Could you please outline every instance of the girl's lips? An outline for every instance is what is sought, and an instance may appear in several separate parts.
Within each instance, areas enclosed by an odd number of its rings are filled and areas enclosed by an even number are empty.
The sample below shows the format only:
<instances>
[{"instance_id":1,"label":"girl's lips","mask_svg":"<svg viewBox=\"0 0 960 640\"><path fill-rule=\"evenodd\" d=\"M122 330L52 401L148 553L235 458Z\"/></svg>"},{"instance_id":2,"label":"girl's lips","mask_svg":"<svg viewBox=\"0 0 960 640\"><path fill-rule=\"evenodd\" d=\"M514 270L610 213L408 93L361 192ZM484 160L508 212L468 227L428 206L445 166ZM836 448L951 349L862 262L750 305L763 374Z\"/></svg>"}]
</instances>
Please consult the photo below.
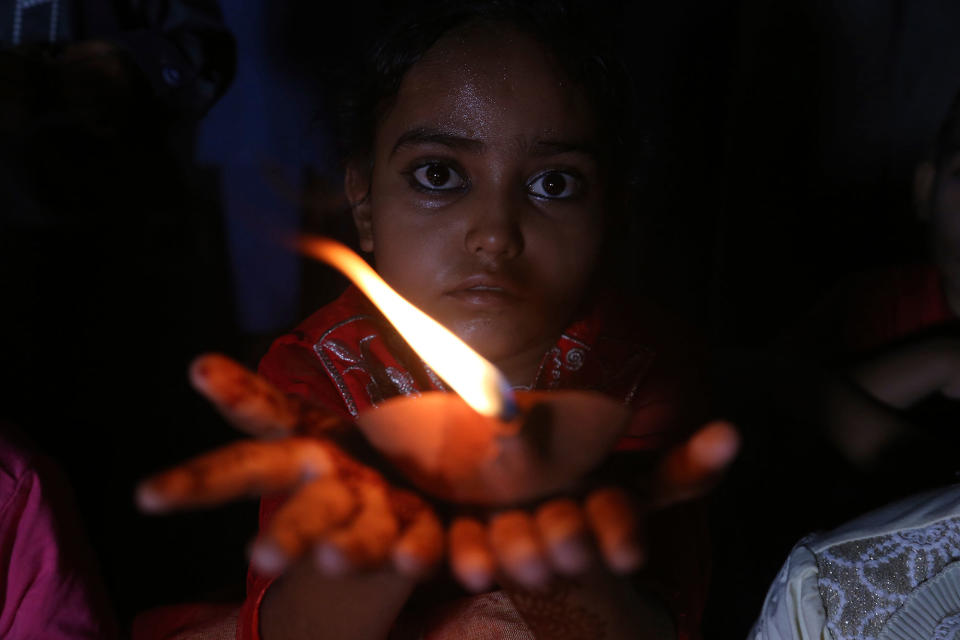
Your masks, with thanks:
<instances>
[{"instance_id":1,"label":"girl's lips","mask_svg":"<svg viewBox=\"0 0 960 640\"><path fill-rule=\"evenodd\" d=\"M461 302L472 306L485 307L501 306L512 303L518 298L501 287L476 286L475 287L464 288L451 291L447 295Z\"/></svg>"},{"instance_id":2,"label":"girl's lips","mask_svg":"<svg viewBox=\"0 0 960 640\"><path fill-rule=\"evenodd\" d=\"M448 292L447 295L461 302L476 306L500 306L515 302L519 297L512 287L485 276L467 279Z\"/></svg>"},{"instance_id":3,"label":"girl's lips","mask_svg":"<svg viewBox=\"0 0 960 640\"><path fill-rule=\"evenodd\" d=\"M510 295L519 296L517 282L514 278L510 277L505 274L497 273L476 273L464 278L450 288L449 293L453 293L466 290L498 290Z\"/></svg>"}]
</instances>

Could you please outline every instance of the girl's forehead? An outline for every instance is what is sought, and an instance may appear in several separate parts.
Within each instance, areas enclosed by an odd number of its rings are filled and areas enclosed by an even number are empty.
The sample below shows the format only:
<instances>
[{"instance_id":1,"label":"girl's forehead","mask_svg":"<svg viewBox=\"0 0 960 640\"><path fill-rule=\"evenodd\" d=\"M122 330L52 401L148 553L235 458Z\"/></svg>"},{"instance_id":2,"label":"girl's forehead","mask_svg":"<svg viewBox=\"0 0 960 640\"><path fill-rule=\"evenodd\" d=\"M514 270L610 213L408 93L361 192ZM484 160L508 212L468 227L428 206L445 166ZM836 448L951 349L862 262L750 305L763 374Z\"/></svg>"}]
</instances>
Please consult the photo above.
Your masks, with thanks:
<instances>
[{"instance_id":1,"label":"girl's forehead","mask_svg":"<svg viewBox=\"0 0 960 640\"><path fill-rule=\"evenodd\" d=\"M382 121L378 135L378 145L408 128L438 126L465 131L478 138L560 136L581 139L594 137L595 124L587 99L579 87L571 81L553 55L534 38L515 29L483 25L462 30L442 37L404 76L395 100Z\"/></svg>"}]
</instances>

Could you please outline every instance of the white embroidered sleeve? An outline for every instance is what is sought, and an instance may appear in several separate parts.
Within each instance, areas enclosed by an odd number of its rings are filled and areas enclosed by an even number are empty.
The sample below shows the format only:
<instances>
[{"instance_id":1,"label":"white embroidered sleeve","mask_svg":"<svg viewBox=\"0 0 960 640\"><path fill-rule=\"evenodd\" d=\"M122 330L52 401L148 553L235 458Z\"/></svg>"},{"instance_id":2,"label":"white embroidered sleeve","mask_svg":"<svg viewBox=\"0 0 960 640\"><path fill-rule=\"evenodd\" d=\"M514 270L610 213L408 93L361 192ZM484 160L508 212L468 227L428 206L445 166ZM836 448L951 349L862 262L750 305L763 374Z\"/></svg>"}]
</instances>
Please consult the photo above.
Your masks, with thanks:
<instances>
[{"instance_id":1,"label":"white embroidered sleeve","mask_svg":"<svg viewBox=\"0 0 960 640\"><path fill-rule=\"evenodd\" d=\"M751 631L750 640L832 640L832 636L826 628L826 616L818 585L818 569L815 557L802 540L791 552L767 593L760 617Z\"/></svg>"}]
</instances>

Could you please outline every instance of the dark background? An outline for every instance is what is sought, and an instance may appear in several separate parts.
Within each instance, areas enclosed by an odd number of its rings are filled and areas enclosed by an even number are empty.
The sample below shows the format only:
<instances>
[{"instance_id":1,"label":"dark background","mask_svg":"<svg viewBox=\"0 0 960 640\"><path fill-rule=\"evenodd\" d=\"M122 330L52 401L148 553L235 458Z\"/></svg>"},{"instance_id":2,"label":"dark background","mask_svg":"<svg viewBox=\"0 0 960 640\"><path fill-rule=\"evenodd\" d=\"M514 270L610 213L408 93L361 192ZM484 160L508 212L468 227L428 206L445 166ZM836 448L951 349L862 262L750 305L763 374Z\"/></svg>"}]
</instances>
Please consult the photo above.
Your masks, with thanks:
<instances>
[{"instance_id":1,"label":"dark background","mask_svg":"<svg viewBox=\"0 0 960 640\"><path fill-rule=\"evenodd\" d=\"M327 123L313 109L323 96L322 75L352 54L376 2L328 3L297 0L263 2L227 0L226 20L238 39L239 63L236 83L199 126L193 162L173 176L145 161L142 170L166 176L129 193L128 206L102 215L85 214L24 229L13 224L0 240L3 293L0 307L7 417L30 433L67 470L119 614L126 624L136 612L155 605L201 599L241 599L245 546L255 530L256 505L244 504L209 512L148 519L133 510L132 493L136 479L236 436L188 388L184 373L192 356L220 349L254 366L272 337L333 296L338 282L328 272L262 243L263 230L298 228L349 235ZM814 0L798 2L679 0L675 2L608 3L636 78L653 156L636 247L636 288L697 325L718 352L764 347L842 276L874 266L923 259L923 229L915 222L911 200L912 175L960 83L960 4L947 0ZM743 637L745 620L758 613L764 587L743 584L744 595L726 624L714 623L715 637ZM232 190L259 179L259 196L242 198ZM786 541L767 564L775 569L790 548Z\"/></svg>"}]
</instances>

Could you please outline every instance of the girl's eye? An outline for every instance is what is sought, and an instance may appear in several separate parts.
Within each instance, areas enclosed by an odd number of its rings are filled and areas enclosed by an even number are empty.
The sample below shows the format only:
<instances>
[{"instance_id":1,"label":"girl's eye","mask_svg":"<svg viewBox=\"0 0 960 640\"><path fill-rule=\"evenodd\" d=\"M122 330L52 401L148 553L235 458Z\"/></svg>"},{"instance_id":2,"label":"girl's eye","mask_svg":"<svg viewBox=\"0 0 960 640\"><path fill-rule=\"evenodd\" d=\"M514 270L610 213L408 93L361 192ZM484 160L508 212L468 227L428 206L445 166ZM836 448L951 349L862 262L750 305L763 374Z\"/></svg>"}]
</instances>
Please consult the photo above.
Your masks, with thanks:
<instances>
[{"instance_id":1,"label":"girl's eye","mask_svg":"<svg viewBox=\"0 0 960 640\"><path fill-rule=\"evenodd\" d=\"M539 198L554 199L561 199L570 198L578 195L580 188L579 180L571 174L559 171L548 171L534 178L527 186L529 193Z\"/></svg>"},{"instance_id":2,"label":"girl's eye","mask_svg":"<svg viewBox=\"0 0 960 640\"><path fill-rule=\"evenodd\" d=\"M453 191L462 188L466 183L465 179L455 170L445 164L433 162L417 167L411 174L418 186L429 191Z\"/></svg>"}]
</instances>

